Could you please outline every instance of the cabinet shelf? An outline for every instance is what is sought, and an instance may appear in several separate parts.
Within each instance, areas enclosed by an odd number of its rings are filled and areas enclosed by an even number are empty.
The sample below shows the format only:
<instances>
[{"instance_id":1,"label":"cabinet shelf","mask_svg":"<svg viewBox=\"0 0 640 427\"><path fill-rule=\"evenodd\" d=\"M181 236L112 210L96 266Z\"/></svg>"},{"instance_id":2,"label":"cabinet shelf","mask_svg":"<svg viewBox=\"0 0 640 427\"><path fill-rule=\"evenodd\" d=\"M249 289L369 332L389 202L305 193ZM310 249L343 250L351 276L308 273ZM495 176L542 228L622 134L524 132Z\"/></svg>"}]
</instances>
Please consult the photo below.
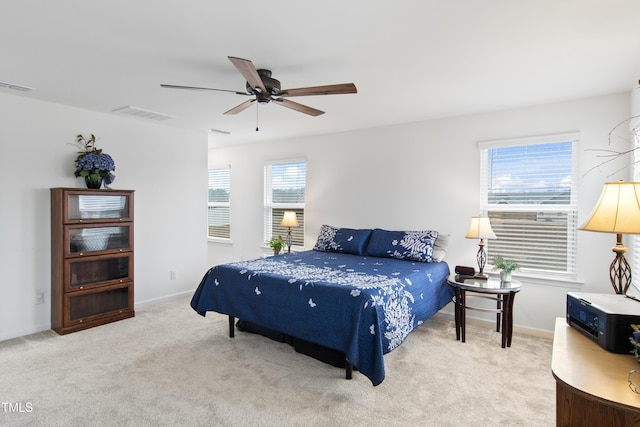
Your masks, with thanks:
<instances>
[{"instance_id":1,"label":"cabinet shelf","mask_svg":"<svg viewBox=\"0 0 640 427\"><path fill-rule=\"evenodd\" d=\"M51 188L52 267L51 318L52 329L61 334L65 334L134 316L134 304L133 190L105 190L66 188Z\"/></svg>"},{"instance_id":2,"label":"cabinet shelf","mask_svg":"<svg viewBox=\"0 0 640 427\"><path fill-rule=\"evenodd\" d=\"M133 235L130 223L122 223L115 225L95 224L84 224L68 225L64 227L64 241L65 257L70 257L92 255L99 253L120 253L133 250Z\"/></svg>"}]
</instances>

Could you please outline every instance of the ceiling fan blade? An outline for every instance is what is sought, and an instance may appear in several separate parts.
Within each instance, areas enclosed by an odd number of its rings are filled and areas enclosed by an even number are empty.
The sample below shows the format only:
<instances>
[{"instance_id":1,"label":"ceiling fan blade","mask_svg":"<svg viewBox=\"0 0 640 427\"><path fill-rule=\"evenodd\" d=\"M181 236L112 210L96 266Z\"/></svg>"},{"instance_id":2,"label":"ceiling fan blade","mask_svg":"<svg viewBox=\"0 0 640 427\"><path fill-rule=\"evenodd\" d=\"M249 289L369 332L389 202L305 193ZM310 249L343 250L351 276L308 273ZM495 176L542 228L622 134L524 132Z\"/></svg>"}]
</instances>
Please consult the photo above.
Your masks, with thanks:
<instances>
[{"instance_id":1,"label":"ceiling fan blade","mask_svg":"<svg viewBox=\"0 0 640 427\"><path fill-rule=\"evenodd\" d=\"M166 88L179 89L198 90L221 91L225 92L229 92L242 95L251 95L251 94L244 92L236 91L232 90L220 89L210 88L200 87L184 86L180 85L160 84L161 87Z\"/></svg>"},{"instance_id":2,"label":"ceiling fan blade","mask_svg":"<svg viewBox=\"0 0 640 427\"><path fill-rule=\"evenodd\" d=\"M228 114L236 114L243 111L249 107L250 107L252 103L256 101L255 99L251 99L244 102L223 113L223 114L227 115Z\"/></svg>"},{"instance_id":3,"label":"ceiling fan blade","mask_svg":"<svg viewBox=\"0 0 640 427\"><path fill-rule=\"evenodd\" d=\"M229 59L238 70L244 77L251 87L255 88L259 88L262 93L268 93L263 83L261 78L258 73L256 68L250 60L234 57L228 56Z\"/></svg>"},{"instance_id":4,"label":"ceiling fan blade","mask_svg":"<svg viewBox=\"0 0 640 427\"><path fill-rule=\"evenodd\" d=\"M285 99L281 98L273 98L272 100L277 104L312 116L318 116L324 114L325 112L302 104Z\"/></svg>"},{"instance_id":5,"label":"ceiling fan blade","mask_svg":"<svg viewBox=\"0 0 640 427\"><path fill-rule=\"evenodd\" d=\"M341 94L346 94L357 93L357 87L352 83L347 83L343 84L337 84L311 87L288 89L283 89L278 92L278 96L305 96L318 95Z\"/></svg>"}]
</instances>

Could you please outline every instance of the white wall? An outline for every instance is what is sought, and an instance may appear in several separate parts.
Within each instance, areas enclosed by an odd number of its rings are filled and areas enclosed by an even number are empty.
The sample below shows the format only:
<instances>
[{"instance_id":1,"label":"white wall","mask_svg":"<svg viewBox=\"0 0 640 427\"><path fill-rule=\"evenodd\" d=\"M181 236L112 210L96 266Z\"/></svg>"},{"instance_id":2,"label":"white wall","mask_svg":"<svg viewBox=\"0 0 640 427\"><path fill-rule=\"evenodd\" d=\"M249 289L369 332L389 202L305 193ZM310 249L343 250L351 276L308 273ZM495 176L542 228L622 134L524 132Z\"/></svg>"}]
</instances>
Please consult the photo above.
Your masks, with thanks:
<instances>
[{"instance_id":1,"label":"white wall","mask_svg":"<svg viewBox=\"0 0 640 427\"><path fill-rule=\"evenodd\" d=\"M479 213L479 152L476 145L479 141L533 136L578 131L582 134L578 149L579 167L579 223L584 221L600 195L603 182L628 178L628 169L612 177L597 171L583 174L601 161L588 149L607 148L608 133L615 124L630 116L630 95L626 93L562 103L484 114L282 141L213 149L209 151L209 167L231 165L232 245L209 242L208 265L257 257L264 253L262 220L263 165L268 160L304 157L307 161L307 191L305 243L307 248L312 248L321 224L359 228L417 229L432 228L453 236L447 259L452 268L456 265L476 265L477 241L464 239L470 217ZM578 231L578 277L584 283L536 283L523 279L525 286L515 299L514 322L517 326L546 331L553 331L555 318L565 315L566 291L612 293L607 267L613 258L614 235Z\"/></svg>"},{"instance_id":2,"label":"white wall","mask_svg":"<svg viewBox=\"0 0 640 427\"><path fill-rule=\"evenodd\" d=\"M206 268L206 196L207 134L178 130L151 122L31 100L27 97L0 94L0 262L0 341L50 328L50 187L84 187L83 182L73 176L76 146L71 144L78 133L98 135L98 146L114 157L116 165L114 189L135 189L135 306L165 299L181 293L190 293L198 284ZM36 289L45 290L45 304L35 304ZM176 270L176 280L170 280L169 270Z\"/></svg>"}]
</instances>

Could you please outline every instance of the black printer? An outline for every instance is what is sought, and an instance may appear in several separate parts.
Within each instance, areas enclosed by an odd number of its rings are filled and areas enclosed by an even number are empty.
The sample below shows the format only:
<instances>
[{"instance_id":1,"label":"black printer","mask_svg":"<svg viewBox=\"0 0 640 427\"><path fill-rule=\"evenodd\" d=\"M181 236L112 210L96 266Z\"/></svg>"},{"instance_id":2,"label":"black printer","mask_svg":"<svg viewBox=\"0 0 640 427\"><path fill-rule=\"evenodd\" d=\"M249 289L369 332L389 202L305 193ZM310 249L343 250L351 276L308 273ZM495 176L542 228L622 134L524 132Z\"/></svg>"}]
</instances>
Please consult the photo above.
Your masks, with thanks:
<instances>
[{"instance_id":1,"label":"black printer","mask_svg":"<svg viewBox=\"0 0 640 427\"><path fill-rule=\"evenodd\" d=\"M582 293L568 292L567 297L566 319L568 324L594 340L603 348L614 353L632 353L633 347L629 340L633 332L631 324L640 324L640 301L617 294Z\"/></svg>"}]
</instances>

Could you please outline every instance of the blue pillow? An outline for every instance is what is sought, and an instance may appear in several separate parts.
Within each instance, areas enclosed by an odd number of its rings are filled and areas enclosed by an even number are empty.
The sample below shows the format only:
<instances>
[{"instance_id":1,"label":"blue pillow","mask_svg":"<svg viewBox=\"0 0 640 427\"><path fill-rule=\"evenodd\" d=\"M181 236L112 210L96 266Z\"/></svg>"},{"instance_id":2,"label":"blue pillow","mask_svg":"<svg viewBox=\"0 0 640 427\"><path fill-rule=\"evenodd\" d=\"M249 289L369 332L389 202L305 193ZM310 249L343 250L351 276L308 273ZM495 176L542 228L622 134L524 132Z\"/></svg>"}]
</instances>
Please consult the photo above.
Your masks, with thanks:
<instances>
[{"instance_id":1,"label":"blue pillow","mask_svg":"<svg viewBox=\"0 0 640 427\"><path fill-rule=\"evenodd\" d=\"M322 225L321 230L316 243L313 249L325 252L335 252L359 255L364 255L364 251L372 230L368 229L360 229L338 228L327 225Z\"/></svg>"},{"instance_id":2,"label":"blue pillow","mask_svg":"<svg viewBox=\"0 0 640 427\"><path fill-rule=\"evenodd\" d=\"M366 250L366 255L377 257L389 257L404 260L408 260L422 262L432 262L434 243L438 236L438 232L433 230L419 231L389 231L381 229L374 229Z\"/></svg>"}]
</instances>

